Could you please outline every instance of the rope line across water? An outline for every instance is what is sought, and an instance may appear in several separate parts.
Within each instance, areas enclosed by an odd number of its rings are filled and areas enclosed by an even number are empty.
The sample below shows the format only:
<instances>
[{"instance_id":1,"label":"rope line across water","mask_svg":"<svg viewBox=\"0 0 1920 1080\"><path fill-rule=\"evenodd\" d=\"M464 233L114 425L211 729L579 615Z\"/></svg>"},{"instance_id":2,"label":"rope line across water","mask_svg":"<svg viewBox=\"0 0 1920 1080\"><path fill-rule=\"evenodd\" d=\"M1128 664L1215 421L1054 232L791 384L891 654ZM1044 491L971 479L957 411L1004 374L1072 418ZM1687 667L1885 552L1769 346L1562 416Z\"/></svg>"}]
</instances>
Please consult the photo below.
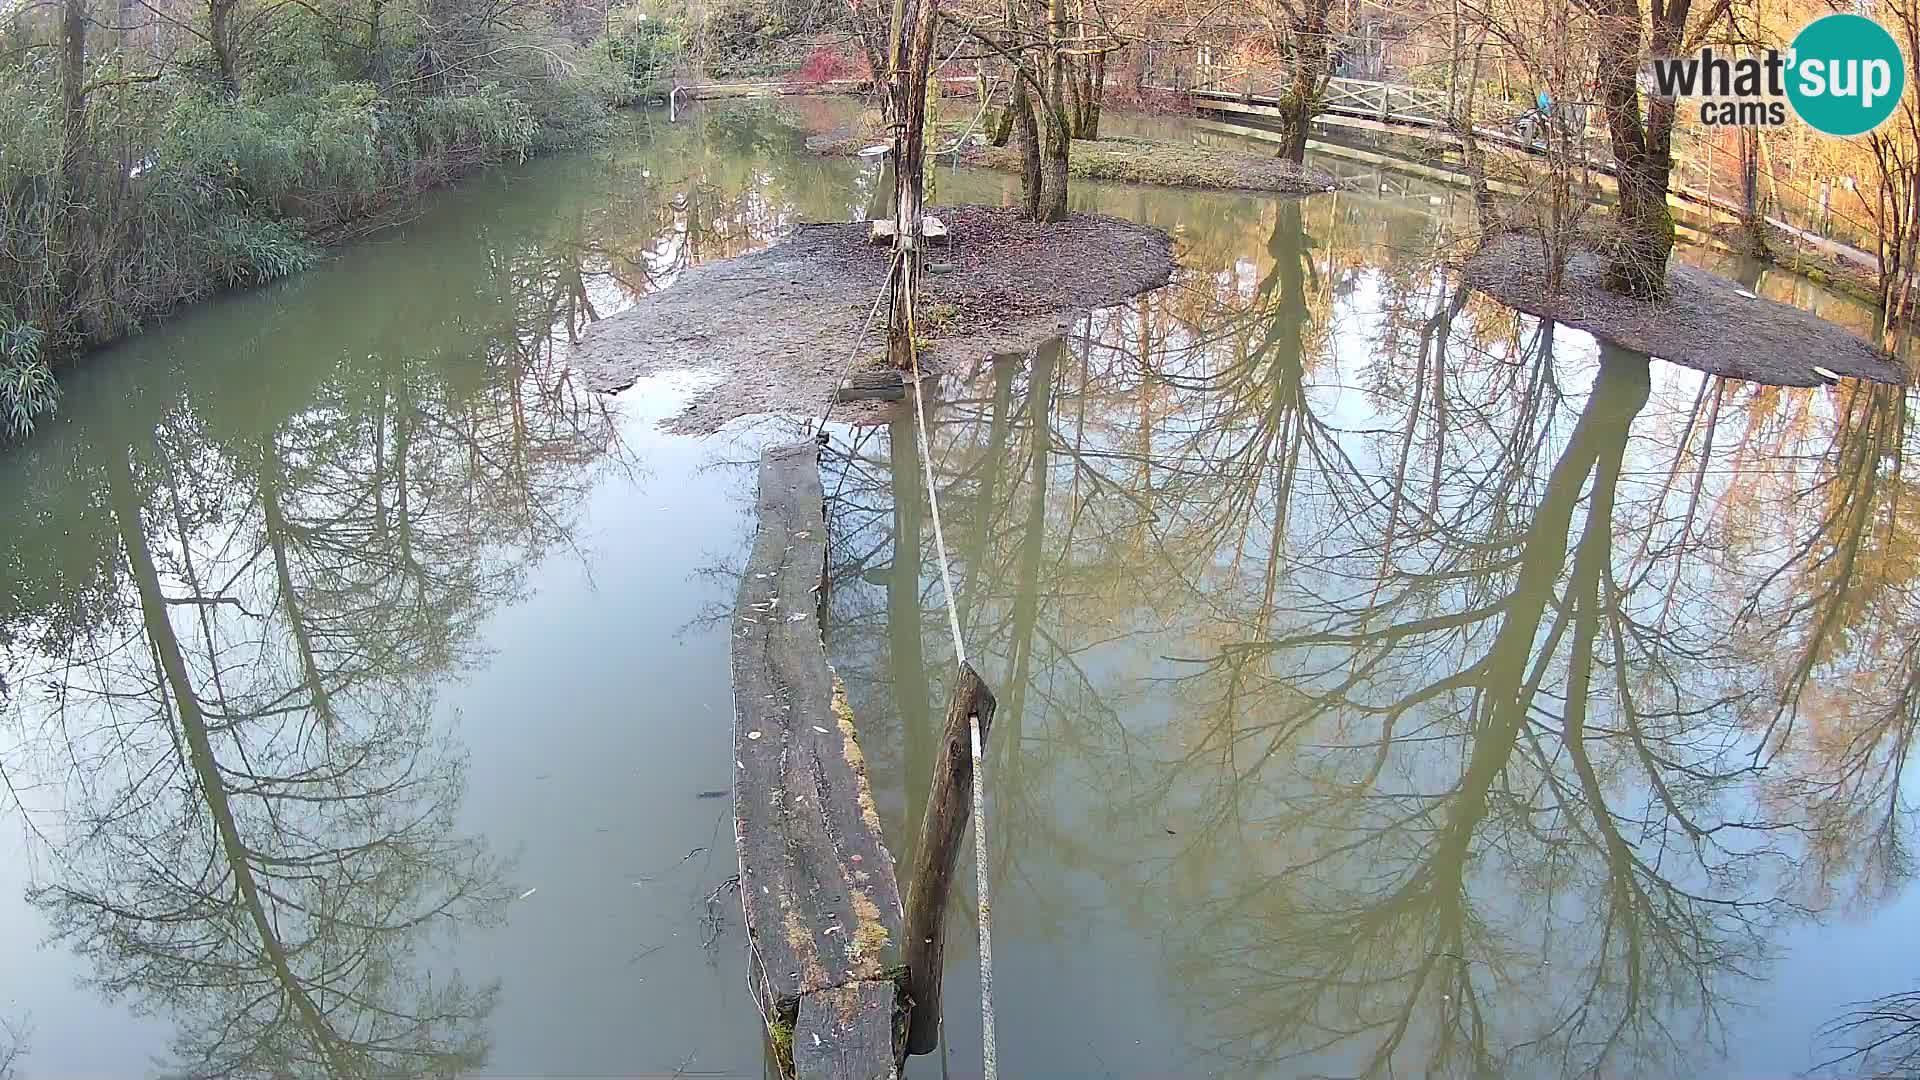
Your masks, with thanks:
<instances>
[{"instance_id":1,"label":"rope line across water","mask_svg":"<svg viewBox=\"0 0 1920 1080\"><path fill-rule=\"evenodd\" d=\"M992 989L991 905L990 900L982 744L978 714L969 717L971 741L973 830L975 839L979 969L981 995L984 1080L997 1080L997 1059ZM907 346L913 384L916 437L924 474L956 664L956 679L967 661L950 569L931 458L912 306L910 302L907 306Z\"/></svg>"}]
</instances>

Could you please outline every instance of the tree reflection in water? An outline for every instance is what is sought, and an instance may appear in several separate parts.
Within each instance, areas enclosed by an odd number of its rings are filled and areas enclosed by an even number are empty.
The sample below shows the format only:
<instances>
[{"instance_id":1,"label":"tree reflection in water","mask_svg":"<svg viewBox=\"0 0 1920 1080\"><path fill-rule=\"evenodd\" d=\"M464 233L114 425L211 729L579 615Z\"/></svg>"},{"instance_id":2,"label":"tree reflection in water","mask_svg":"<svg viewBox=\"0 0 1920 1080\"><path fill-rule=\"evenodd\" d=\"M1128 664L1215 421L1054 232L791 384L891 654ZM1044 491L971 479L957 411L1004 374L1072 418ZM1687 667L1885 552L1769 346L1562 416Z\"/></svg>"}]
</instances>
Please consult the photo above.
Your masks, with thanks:
<instances>
[{"instance_id":1,"label":"tree reflection in water","mask_svg":"<svg viewBox=\"0 0 1920 1080\"><path fill-rule=\"evenodd\" d=\"M95 985L177 1025L168 1071L184 1075L446 1076L485 1066L498 986L464 979L442 952L454 933L498 922L510 896L503 859L455 826L466 783L466 756L436 701L436 687L480 660L480 623L521 594L528 567L572 540L572 517L597 470L626 466L606 404L571 381L551 337L566 326L578 262L511 250L483 231L466 277L446 285L496 299L501 326L471 328L462 304L447 302L444 323L368 327L364 347L346 347L304 404L257 424L260 401L222 372L167 401L126 385L124 440L49 441L41 453L61 463L60 482L90 494L19 538L79 574L18 595L3 619L10 715L24 752L10 758L10 779L31 771L41 788L27 804L45 859L30 895L60 938L89 958ZM329 318L323 283L310 303L259 329L260 338L306 340L300 320ZM464 380L449 379L440 351L465 338ZM83 564L54 553L84 537L96 545Z\"/></svg>"},{"instance_id":2,"label":"tree reflection in water","mask_svg":"<svg viewBox=\"0 0 1920 1080\"><path fill-rule=\"evenodd\" d=\"M1002 360L946 395L930 433L968 638L1001 698L994 752L996 904L1018 933L1059 936L1088 918L1076 875L1095 874L1119 918L1156 937L1197 1068L1280 1075L1681 1075L1711 1065L1746 997L1770 972L1781 930L1846 903L1876 904L1908 882L1910 813L1899 787L1915 716L1914 534L1900 466L1910 434L1904 394L1885 388L1793 392L1702 378L1590 343L1456 290L1404 223L1331 198L1271 206L1265 257L1206 263L1207 237L1193 236L1174 288L1096 315L1028 360ZM886 448L872 441L845 471L860 495L833 501L836 653L870 714L901 725L905 797L924 776L928 681L919 657L901 658L899 616L939 619L929 538L871 511ZM888 564L891 622L874 621L861 573Z\"/></svg>"}]
</instances>

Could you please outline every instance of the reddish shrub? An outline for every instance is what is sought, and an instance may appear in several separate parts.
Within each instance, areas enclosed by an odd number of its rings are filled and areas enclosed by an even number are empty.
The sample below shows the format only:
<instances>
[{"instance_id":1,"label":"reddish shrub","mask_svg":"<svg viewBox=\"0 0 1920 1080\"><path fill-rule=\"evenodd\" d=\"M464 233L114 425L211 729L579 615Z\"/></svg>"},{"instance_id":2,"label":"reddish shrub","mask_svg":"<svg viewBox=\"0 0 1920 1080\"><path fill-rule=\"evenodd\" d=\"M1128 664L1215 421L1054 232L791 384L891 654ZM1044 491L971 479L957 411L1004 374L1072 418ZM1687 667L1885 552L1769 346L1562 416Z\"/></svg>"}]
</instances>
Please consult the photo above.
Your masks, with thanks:
<instances>
[{"instance_id":1,"label":"reddish shrub","mask_svg":"<svg viewBox=\"0 0 1920 1080\"><path fill-rule=\"evenodd\" d=\"M805 85L820 85L831 81L855 77L856 66L844 56L830 46L822 45L814 49L792 76L792 82Z\"/></svg>"}]
</instances>

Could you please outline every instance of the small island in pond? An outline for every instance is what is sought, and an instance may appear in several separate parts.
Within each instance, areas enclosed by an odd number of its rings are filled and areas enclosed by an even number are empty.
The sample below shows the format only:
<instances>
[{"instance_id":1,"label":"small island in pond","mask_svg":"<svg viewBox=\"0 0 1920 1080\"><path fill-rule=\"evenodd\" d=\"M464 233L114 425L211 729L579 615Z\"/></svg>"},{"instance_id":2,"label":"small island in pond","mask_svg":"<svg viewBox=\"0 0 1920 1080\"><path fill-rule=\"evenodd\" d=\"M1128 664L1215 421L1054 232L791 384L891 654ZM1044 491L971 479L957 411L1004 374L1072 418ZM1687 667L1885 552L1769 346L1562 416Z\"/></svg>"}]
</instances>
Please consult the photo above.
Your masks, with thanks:
<instances>
[{"instance_id":1,"label":"small island in pond","mask_svg":"<svg viewBox=\"0 0 1920 1080\"><path fill-rule=\"evenodd\" d=\"M679 370L708 371L722 378L696 394L685 412L668 425L675 430L707 433L742 415L823 408L848 371L883 366L886 352L885 311L861 334L888 278L890 249L872 242L867 221L803 225L789 238L760 252L693 269L673 287L642 297L631 309L596 324L575 353L574 364L597 390L619 391L648 374ZM1159 229L1097 214L1072 214L1060 222L1028 222L1009 209L962 206L934 208L948 235L929 240L915 329L930 374L1000 353L1021 352L1065 330L1081 315L1167 283L1175 266L1170 238Z\"/></svg>"}]
</instances>

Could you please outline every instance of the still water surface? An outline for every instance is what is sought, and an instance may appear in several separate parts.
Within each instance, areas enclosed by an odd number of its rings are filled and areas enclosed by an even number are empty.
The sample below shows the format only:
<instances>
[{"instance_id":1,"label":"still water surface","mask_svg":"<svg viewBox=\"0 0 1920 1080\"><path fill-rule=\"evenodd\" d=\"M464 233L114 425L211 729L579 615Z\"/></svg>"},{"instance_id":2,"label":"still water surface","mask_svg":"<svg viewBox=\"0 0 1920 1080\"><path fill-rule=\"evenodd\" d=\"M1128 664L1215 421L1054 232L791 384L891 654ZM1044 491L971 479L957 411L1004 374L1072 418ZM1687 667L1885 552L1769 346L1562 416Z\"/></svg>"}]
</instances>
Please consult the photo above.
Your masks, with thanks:
<instances>
[{"instance_id":1,"label":"still water surface","mask_svg":"<svg viewBox=\"0 0 1920 1080\"><path fill-rule=\"evenodd\" d=\"M968 644L1001 699L991 770L1001 1062L1021 1076L1791 1076L1831 1056L1817 1032L1857 1000L1915 985L1910 805L1901 782L1920 698L1907 398L1880 387L1780 391L1625 356L1458 290L1434 262L1459 196L1366 176L1355 189L1300 201L1083 186L1078 203L1168 228L1183 267L1169 288L1095 315L1032 355L982 363L943 386L929 433ZM654 379L607 400L567 378L568 339L694 264L763 246L794 222L862 215L879 187L872 171L800 153L800 135L759 108L725 107L674 126L642 115L612 147L476 182L440 197L419 220L286 285L198 309L76 372L59 420L0 464L8 588L0 597L0 1017L24 1036L19 1076L762 1075L745 975L725 797L732 769L724 622L750 528L751 460L790 420L743 424L703 441L658 432L697 380ZM907 420L834 432L829 652L849 683L895 853L918 814L950 657L915 438ZM947 1074L978 1075L970 928L953 934ZM1732 265L1760 289L1857 320L1845 302ZM1003 176L942 176L942 199L1002 200Z\"/></svg>"}]
</instances>

